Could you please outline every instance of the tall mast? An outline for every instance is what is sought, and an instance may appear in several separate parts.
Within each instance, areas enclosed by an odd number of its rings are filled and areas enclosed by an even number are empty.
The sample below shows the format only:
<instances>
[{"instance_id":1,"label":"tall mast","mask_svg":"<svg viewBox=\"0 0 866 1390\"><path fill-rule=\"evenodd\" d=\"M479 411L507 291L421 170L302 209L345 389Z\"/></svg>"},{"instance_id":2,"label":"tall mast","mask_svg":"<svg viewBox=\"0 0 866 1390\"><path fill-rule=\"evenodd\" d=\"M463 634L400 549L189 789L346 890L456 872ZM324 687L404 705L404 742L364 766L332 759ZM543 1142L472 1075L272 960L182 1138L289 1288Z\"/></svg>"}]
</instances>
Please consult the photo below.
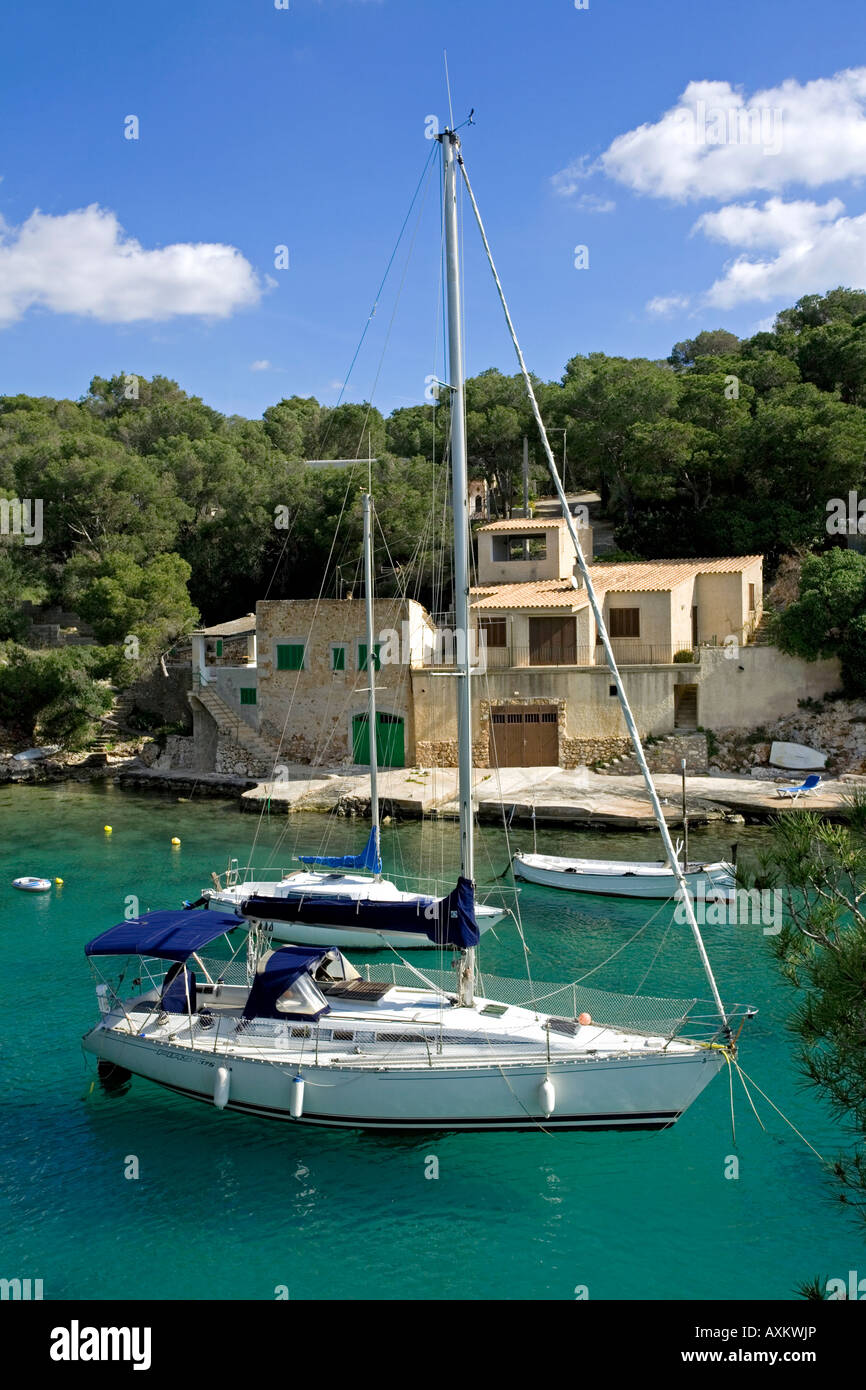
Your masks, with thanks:
<instances>
[{"instance_id":1,"label":"tall mast","mask_svg":"<svg viewBox=\"0 0 866 1390\"><path fill-rule=\"evenodd\" d=\"M444 168L444 226L445 230L450 399L451 403L451 457L454 546L454 594L457 672L458 784L461 876L474 883L474 859L472 805L472 748L469 619L469 519L461 293L457 204L457 169L455 157L460 141L453 131L445 130L440 136ZM475 948L466 948L460 964L458 998L461 1005L471 1005L474 997Z\"/></svg>"},{"instance_id":2,"label":"tall mast","mask_svg":"<svg viewBox=\"0 0 866 1390\"><path fill-rule=\"evenodd\" d=\"M363 494L365 599L367 666L369 679L368 702L369 761L370 771L371 815L377 866L380 864L380 840L378 784L377 716L376 707L376 669L374 637L372 541L372 529L371 522L372 502L369 491ZM377 868L377 878L382 876Z\"/></svg>"},{"instance_id":3,"label":"tall mast","mask_svg":"<svg viewBox=\"0 0 866 1390\"><path fill-rule=\"evenodd\" d=\"M677 894L681 899L716 1006L729 1038L731 1030L696 917L691 896L681 864L675 850L652 777L647 764L640 736L624 690L600 604L596 594L549 442L529 372L526 365L495 265L481 217L463 161L460 156L461 170L500 300L546 457L549 473L555 488L585 586L590 607L595 619L598 636L604 649L609 670L616 683L616 692L664 847L667 860L677 884Z\"/></svg>"}]
</instances>

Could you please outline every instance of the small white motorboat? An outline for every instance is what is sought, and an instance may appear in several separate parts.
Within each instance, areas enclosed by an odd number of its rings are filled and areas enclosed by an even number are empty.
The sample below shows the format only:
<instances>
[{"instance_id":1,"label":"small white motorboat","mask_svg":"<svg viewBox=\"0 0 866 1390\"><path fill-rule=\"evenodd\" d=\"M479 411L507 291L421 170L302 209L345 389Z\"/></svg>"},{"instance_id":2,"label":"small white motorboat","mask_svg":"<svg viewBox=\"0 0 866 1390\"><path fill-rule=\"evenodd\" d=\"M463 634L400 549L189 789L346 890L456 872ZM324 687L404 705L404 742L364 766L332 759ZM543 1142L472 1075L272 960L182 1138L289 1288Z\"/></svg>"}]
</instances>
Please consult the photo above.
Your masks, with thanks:
<instances>
[{"instance_id":1,"label":"small white motorboat","mask_svg":"<svg viewBox=\"0 0 866 1390\"><path fill-rule=\"evenodd\" d=\"M534 853L516 853L513 858L514 876L530 882L559 889L603 895L656 899L674 899L678 886L674 873L666 862L625 861L563 857ZM728 899L736 888L734 865L725 861L705 864L689 863L683 876L693 897Z\"/></svg>"},{"instance_id":2,"label":"small white motorboat","mask_svg":"<svg viewBox=\"0 0 866 1390\"><path fill-rule=\"evenodd\" d=\"M50 891L51 887L51 883L48 879L29 876L23 876L13 880L13 887L23 891L36 892L41 892Z\"/></svg>"}]
</instances>

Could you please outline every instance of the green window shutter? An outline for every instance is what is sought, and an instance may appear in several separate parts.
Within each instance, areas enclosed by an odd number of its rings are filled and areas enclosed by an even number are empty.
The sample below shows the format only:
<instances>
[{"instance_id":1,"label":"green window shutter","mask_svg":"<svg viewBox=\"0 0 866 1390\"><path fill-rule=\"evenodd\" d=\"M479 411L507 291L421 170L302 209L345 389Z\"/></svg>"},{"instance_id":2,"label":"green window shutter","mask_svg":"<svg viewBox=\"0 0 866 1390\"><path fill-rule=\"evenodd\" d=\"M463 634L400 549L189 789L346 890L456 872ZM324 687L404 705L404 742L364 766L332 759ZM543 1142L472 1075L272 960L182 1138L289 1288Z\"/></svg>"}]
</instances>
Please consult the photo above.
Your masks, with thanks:
<instances>
[{"instance_id":1,"label":"green window shutter","mask_svg":"<svg viewBox=\"0 0 866 1390\"><path fill-rule=\"evenodd\" d=\"M339 671L345 671L346 667L346 651L345 646L334 646L332 649L332 670L336 672Z\"/></svg>"},{"instance_id":2,"label":"green window shutter","mask_svg":"<svg viewBox=\"0 0 866 1390\"><path fill-rule=\"evenodd\" d=\"M240 705L257 705L257 689L254 687L240 687Z\"/></svg>"},{"instance_id":3,"label":"green window shutter","mask_svg":"<svg viewBox=\"0 0 866 1390\"><path fill-rule=\"evenodd\" d=\"M304 644L293 644L281 643L276 646L277 658L277 670L292 671L299 671L304 669Z\"/></svg>"},{"instance_id":4,"label":"green window shutter","mask_svg":"<svg viewBox=\"0 0 866 1390\"><path fill-rule=\"evenodd\" d=\"M223 639L216 639L216 655L218 658L223 656Z\"/></svg>"},{"instance_id":5,"label":"green window shutter","mask_svg":"<svg viewBox=\"0 0 866 1390\"><path fill-rule=\"evenodd\" d=\"M359 643L359 671L366 671L368 667L367 643ZM374 668L378 672L381 668L381 643L375 643L373 660Z\"/></svg>"}]
</instances>

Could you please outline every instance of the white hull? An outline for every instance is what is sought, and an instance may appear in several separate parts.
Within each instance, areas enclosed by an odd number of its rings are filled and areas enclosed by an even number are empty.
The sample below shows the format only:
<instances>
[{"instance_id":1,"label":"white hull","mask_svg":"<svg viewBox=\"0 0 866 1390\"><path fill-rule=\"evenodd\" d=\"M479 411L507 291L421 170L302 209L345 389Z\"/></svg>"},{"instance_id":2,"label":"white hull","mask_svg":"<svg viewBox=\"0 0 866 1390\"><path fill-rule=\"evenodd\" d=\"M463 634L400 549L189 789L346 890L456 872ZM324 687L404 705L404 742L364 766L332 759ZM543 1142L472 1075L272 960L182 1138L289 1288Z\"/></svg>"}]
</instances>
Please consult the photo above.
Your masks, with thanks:
<instances>
[{"instance_id":1,"label":"white hull","mask_svg":"<svg viewBox=\"0 0 866 1390\"><path fill-rule=\"evenodd\" d=\"M667 900L674 897L677 887L673 874L667 864L578 859L532 854L516 854L513 860L514 876L534 883L569 891L606 895ZM692 895L711 898L715 895L729 896L736 886L732 866L722 861L690 868L685 879Z\"/></svg>"},{"instance_id":2,"label":"white hull","mask_svg":"<svg viewBox=\"0 0 866 1390\"><path fill-rule=\"evenodd\" d=\"M316 897L344 897L352 902L418 905L419 917L423 914L429 896L400 890L388 880L376 880L361 874L319 874L301 871L277 882L255 881L240 883L204 894L212 906L235 911L245 899L254 895L303 901L308 912L313 916ZM263 916L262 921L270 928L275 941L295 944L331 946L349 950L379 950L392 946L401 950L441 949L423 933L390 930L371 931L363 927L333 926L313 921L292 921L270 920ZM480 934L502 921L507 914L505 909L476 903L475 914Z\"/></svg>"},{"instance_id":3,"label":"white hull","mask_svg":"<svg viewBox=\"0 0 866 1390\"><path fill-rule=\"evenodd\" d=\"M417 1020L423 991L397 990L393 1007L338 1011L322 1020L321 1042L314 1026L303 1041L292 1041L292 1024L261 1020L235 1036L233 1023L224 1019L225 1037L202 1031L195 1016L190 1040L189 1019L174 1017L166 1026L133 1017L131 1028L120 1014L109 1015L84 1037L84 1050L103 1060L194 1099L213 1104L222 1071L221 1108L288 1121L296 1076L304 1080L303 1108L295 1123L355 1129L442 1130L662 1129L674 1123L724 1064L723 1052L694 1043L636 1036L596 1026L580 1027L573 1039L545 1033L537 1016L524 1009L510 1009L509 1034L484 1046L484 1039L498 1024L478 1016L486 1001L477 1000L474 1008L445 1008L451 1045L435 1052L436 1027L431 1027L426 1044L393 1042L384 1047L331 1042L336 1027L343 1033L380 1026L407 1029L409 1019L400 1019L401 1005ZM552 1113L545 1114L544 1081L551 1081L556 1098ZM427 1009L440 1009L427 994Z\"/></svg>"}]
</instances>

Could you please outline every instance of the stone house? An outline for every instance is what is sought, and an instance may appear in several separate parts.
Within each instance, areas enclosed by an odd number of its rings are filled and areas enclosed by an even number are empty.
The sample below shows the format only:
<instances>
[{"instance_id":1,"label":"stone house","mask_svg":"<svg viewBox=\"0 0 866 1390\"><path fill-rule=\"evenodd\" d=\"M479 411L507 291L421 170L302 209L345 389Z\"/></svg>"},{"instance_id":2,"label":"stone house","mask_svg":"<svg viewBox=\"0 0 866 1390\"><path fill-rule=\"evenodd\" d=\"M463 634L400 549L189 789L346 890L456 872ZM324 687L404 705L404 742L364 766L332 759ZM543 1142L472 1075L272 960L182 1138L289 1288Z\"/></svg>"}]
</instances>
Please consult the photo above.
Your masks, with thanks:
<instances>
[{"instance_id":1,"label":"stone house","mask_svg":"<svg viewBox=\"0 0 866 1390\"><path fill-rule=\"evenodd\" d=\"M629 747L624 723L563 518L553 515L483 524L478 531L477 586L471 591L475 765L575 765L609 758ZM839 682L835 662L801 663L753 640L762 614L762 556L592 564L591 572L632 709L643 736L769 722L796 709L798 698L819 698ZM269 772L276 763L306 762L325 766L367 762L370 732L367 726L368 668L363 601L352 599L262 600L253 615L193 634L193 708L197 767L226 771ZM376 600L377 744L381 766L452 766L456 761L456 671L453 635L412 599ZM581 525L580 538L586 556L592 557L593 531Z\"/></svg>"}]
</instances>

